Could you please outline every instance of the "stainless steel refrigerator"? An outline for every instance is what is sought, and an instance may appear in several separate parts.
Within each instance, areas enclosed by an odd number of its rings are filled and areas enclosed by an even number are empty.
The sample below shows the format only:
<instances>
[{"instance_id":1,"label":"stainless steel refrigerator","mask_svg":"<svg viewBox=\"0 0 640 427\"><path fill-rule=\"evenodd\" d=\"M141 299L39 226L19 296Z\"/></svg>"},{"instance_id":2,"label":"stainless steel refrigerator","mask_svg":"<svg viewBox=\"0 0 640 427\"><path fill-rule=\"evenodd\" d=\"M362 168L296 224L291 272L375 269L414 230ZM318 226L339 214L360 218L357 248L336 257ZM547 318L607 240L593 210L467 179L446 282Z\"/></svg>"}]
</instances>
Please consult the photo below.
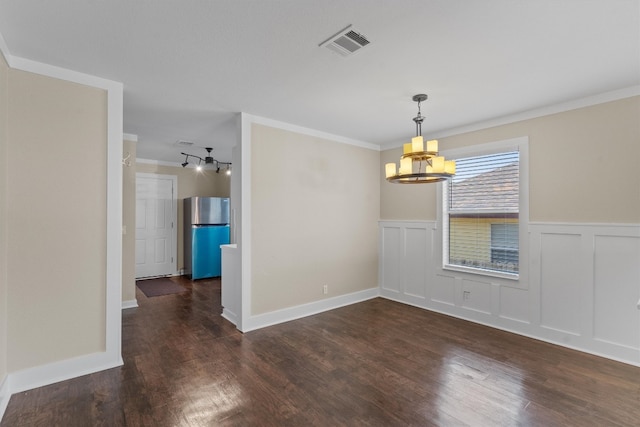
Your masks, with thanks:
<instances>
[{"instance_id":1,"label":"stainless steel refrigerator","mask_svg":"<svg viewBox=\"0 0 640 427\"><path fill-rule=\"evenodd\" d=\"M194 279L217 277L221 275L221 250L220 245L229 244L229 198L201 197L192 197L184 199L184 208L183 212L184 224L184 273Z\"/></svg>"}]
</instances>

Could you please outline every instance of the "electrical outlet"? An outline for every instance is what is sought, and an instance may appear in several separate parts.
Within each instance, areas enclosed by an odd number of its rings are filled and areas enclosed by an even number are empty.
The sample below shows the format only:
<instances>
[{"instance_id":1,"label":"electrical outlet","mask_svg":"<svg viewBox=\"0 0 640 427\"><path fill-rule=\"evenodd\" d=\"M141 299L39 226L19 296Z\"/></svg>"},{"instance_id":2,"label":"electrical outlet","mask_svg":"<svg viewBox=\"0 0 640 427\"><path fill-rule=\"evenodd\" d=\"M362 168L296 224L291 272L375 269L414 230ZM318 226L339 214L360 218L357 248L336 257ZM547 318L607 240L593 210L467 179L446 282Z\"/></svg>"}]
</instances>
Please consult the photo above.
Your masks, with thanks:
<instances>
[{"instance_id":1,"label":"electrical outlet","mask_svg":"<svg viewBox=\"0 0 640 427\"><path fill-rule=\"evenodd\" d=\"M328 294L328 285L323 285L323 294L326 294L324 295Z\"/></svg>"}]
</instances>

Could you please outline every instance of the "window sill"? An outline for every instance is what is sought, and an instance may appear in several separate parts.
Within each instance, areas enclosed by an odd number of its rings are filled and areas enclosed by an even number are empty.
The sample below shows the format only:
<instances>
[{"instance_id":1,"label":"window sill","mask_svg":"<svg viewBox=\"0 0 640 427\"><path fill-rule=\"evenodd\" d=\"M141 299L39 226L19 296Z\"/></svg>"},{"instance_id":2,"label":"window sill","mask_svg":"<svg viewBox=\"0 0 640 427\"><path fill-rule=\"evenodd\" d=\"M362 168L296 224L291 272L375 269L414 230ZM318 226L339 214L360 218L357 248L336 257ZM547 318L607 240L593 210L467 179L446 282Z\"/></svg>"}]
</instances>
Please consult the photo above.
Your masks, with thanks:
<instances>
[{"instance_id":1,"label":"window sill","mask_svg":"<svg viewBox=\"0 0 640 427\"><path fill-rule=\"evenodd\" d=\"M466 273L476 275L486 276L499 278L516 281L519 281L519 274L514 273L510 273L500 272L488 270L477 268L472 268L454 265L445 264L443 267L443 270L453 271Z\"/></svg>"}]
</instances>

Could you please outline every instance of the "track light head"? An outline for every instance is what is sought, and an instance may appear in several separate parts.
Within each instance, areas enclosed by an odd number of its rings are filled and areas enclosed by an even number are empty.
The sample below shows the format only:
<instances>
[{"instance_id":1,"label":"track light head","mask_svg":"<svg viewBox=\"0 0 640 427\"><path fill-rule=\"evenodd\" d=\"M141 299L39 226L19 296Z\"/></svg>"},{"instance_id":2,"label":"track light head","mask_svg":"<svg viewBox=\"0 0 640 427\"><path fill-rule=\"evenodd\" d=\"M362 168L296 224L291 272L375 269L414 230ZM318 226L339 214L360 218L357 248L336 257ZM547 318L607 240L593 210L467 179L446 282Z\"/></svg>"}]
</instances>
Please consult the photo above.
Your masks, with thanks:
<instances>
[{"instance_id":1,"label":"track light head","mask_svg":"<svg viewBox=\"0 0 640 427\"><path fill-rule=\"evenodd\" d=\"M188 162L186 161L182 163L182 166L183 168L187 166L188 164Z\"/></svg>"}]
</instances>

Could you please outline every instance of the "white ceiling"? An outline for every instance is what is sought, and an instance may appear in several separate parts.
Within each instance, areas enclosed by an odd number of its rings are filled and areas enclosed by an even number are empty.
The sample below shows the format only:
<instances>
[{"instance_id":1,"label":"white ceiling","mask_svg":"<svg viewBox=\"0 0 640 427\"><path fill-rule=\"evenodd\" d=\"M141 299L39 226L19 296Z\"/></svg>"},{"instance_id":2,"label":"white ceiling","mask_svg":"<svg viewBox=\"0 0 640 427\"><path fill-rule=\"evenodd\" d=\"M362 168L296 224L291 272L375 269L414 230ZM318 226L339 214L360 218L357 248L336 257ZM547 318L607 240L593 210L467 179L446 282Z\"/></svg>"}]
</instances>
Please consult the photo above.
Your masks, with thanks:
<instances>
[{"instance_id":1,"label":"white ceiling","mask_svg":"<svg viewBox=\"0 0 640 427\"><path fill-rule=\"evenodd\" d=\"M240 111L384 146L393 145L412 136L415 130L412 120L417 110L411 96L417 93L427 93L430 99L423 104L425 137L450 129L615 90L640 85L640 2L636 0L275 0L100 0L0 0L0 31L12 55L119 81L124 83L124 132L139 135L138 157L180 163L178 140L189 140L201 147L212 146L217 159L229 162L235 138L234 113ZM372 43L346 59L317 45L349 24ZM204 150L192 148L186 151L204 156Z\"/></svg>"}]
</instances>

